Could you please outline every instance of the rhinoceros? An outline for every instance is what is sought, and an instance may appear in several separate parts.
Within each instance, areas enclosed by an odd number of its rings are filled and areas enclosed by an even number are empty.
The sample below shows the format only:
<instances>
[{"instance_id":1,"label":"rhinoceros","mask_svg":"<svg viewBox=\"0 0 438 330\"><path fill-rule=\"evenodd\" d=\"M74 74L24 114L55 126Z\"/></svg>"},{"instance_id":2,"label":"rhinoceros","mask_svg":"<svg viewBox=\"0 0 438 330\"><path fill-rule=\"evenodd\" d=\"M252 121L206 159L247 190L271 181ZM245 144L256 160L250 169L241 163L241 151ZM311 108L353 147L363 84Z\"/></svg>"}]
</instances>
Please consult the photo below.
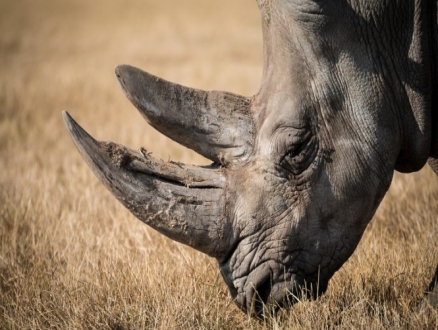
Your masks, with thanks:
<instances>
[{"instance_id":1,"label":"rhinoceros","mask_svg":"<svg viewBox=\"0 0 438 330\"><path fill-rule=\"evenodd\" d=\"M143 222L170 238L187 245L217 259L220 271L236 304L245 312L263 316L264 304L280 307L305 293L317 297L325 291L331 277L351 255L390 185L395 170L406 173L420 170L427 162L438 175L438 39L437 0L257 0L262 18L264 49L264 68L260 91L250 98L226 92L197 90L166 81L129 65L116 66L115 72L123 91L149 124L166 136L211 160L211 166L195 166L155 159L143 149L136 151L115 143L96 141L64 111L64 119L73 140L83 158L100 180L124 206Z\"/></svg>"}]
</instances>

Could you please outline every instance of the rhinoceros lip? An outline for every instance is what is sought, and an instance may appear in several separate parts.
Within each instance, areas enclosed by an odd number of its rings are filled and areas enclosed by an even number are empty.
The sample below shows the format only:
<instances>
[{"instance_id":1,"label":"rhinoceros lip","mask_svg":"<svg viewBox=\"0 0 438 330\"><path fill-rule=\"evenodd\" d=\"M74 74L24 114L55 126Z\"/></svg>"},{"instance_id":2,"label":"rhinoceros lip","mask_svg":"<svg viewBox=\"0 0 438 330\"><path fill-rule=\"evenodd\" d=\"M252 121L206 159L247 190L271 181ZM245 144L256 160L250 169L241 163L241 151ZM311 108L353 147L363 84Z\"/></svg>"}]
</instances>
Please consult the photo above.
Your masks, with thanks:
<instances>
[{"instance_id":1,"label":"rhinoceros lip","mask_svg":"<svg viewBox=\"0 0 438 330\"><path fill-rule=\"evenodd\" d=\"M246 306L240 306L245 310L255 314L257 317L262 318L268 316L265 314L266 310L269 314L275 313L286 304L292 305L298 302L303 285L301 284L302 278L297 274L289 274L290 278L288 280L276 281L272 278L272 274L268 274L262 276L260 281L256 285L251 283L249 287L245 291L245 300Z\"/></svg>"},{"instance_id":2,"label":"rhinoceros lip","mask_svg":"<svg viewBox=\"0 0 438 330\"><path fill-rule=\"evenodd\" d=\"M273 282L270 277L258 285L256 296L253 302L253 311L257 317L262 318L266 317L265 311L272 315L278 312L282 308L286 306L291 306L301 301L305 297L309 299L316 299L325 292L326 286L318 283L306 283L303 277L297 273L293 273L288 280Z\"/></svg>"}]
</instances>

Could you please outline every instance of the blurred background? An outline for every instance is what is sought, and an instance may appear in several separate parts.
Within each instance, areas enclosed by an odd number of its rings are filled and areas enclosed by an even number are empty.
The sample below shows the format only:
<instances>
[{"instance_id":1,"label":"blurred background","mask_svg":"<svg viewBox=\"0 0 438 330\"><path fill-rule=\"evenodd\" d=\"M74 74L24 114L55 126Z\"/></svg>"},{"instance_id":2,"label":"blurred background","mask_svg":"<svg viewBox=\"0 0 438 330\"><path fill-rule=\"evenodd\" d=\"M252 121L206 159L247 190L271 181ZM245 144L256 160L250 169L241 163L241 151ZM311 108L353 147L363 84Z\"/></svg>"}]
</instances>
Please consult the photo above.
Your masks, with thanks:
<instances>
[{"instance_id":1,"label":"blurred background","mask_svg":"<svg viewBox=\"0 0 438 330\"><path fill-rule=\"evenodd\" d=\"M255 0L12 0L0 0L0 328L16 329L31 328L104 328L117 329L140 328L241 328L319 328L333 326L386 328L394 326L428 326L436 324L437 316L412 315L413 307L421 296L438 261L438 181L428 168L410 176L397 174L392 187L354 255L335 276L327 294L317 302L299 304L281 317L260 322L249 319L234 306L217 268L216 261L159 235L137 220L115 200L97 180L83 162L68 135L61 117L61 110L67 110L95 139L116 141L132 148L144 147L159 158L198 164L210 163L191 151L174 143L148 126L123 94L114 76L114 67L118 64L130 64L175 83L203 89L225 90L249 96L257 92L262 72L262 44L260 16Z\"/></svg>"}]
</instances>

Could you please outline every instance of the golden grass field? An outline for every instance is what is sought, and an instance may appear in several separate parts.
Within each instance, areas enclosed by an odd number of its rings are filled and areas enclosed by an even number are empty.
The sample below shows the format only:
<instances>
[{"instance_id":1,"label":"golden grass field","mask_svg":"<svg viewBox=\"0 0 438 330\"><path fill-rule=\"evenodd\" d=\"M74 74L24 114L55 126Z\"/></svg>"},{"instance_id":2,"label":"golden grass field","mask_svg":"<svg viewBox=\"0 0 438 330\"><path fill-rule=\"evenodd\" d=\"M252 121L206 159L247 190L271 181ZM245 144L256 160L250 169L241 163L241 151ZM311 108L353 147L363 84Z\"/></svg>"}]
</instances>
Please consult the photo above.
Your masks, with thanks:
<instances>
[{"instance_id":1,"label":"golden grass field","mask_svg":"<svg viewBox=\"0 0 438 330\"><path fill-rule=\"evenodd\" d=\"M262 63L262 43L259 13L254 0L113 0L109 1L65 0L0 0L0 329L322 329L331 328L354 329L438 329L438 311L427 306L418 312L417 306L438 262L438 179L427 166L421 172L409 175L396 174L392 186L354 254L334 277L326 294L317 301L304 301L276 316L262 321L251 319L235 307L219 273L216 261L160 235L137 220L110 195L83 162L69 137L62 120L61 110L66 109L97 139L116 141L134 148L143 146L160 158L199 164L207 163L205 159L165 138L146 124L118 87L113 70L116 64L128 63L171 81L197 88L227 90L246 95L256 93L261 79Z\"/></svg>"}]
</instances>

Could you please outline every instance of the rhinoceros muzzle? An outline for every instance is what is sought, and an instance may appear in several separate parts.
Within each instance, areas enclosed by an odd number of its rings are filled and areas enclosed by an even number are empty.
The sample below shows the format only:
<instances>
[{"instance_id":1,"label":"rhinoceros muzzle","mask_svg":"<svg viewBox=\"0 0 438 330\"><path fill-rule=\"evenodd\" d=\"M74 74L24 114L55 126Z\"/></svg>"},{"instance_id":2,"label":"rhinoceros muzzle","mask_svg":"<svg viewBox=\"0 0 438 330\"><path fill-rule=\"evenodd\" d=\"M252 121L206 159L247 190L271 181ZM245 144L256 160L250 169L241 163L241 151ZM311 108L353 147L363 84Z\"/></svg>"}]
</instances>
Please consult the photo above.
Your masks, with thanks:
<instances>
[{"instance_id":1,"label":"rhinoceros muzzle","mask_svg":"<svg viewBox=\"0 0 438 330\"><path fill-rule=\"evenodd\" d=\"M219 264L223 276L237 305L244 311L261 318L269 314L273 315L281 308L292 305L300 301L304 298L315 299L322 295L327 290L327 280L317 280L314 282L307 282L305 277L298 268L292 265L280 265L276 261L273 260L263 263L250 272L246 277L232 281L228 275L228 264ZM243 283L237 288L232 284L240 282Z\"/></svg>"}]
</instances>

